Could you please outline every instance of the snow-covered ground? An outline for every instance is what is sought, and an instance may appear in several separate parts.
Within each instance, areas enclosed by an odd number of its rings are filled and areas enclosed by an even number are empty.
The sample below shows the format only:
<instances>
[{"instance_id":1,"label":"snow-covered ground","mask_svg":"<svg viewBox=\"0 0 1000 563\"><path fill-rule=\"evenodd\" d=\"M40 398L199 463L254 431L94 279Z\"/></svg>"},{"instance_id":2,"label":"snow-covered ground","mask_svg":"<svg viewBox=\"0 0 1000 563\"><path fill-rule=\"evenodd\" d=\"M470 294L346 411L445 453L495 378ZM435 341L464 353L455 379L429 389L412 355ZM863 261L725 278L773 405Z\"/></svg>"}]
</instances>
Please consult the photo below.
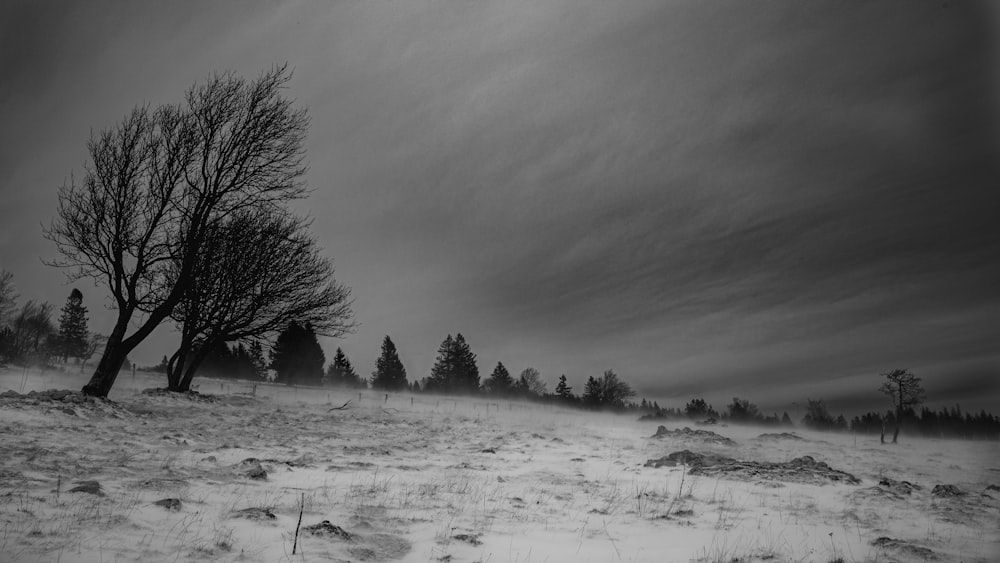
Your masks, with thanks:
<instances>
[{"instance_id":1,"label":"snow-covered ground","mask_svg":"<svg viewBox=\"0 0 1000 563\"><path fill-rule=\"evenodd\" d=\"M777 561L1000 561L1000 443L932 440L902 435L900 445L880 445L877 437L795 431L797 436L759 437L777 430L734 426L701 427L736 441L735 445L717 444L692 435L653 438L659 423L542 405L417 395L299 389L206 379L196 380L206 398L142 394L140 390L164 385L162 375L122 373L108 403L69 396L55 400L7 396L0 400L0 561L452 561L456 562ZM749 461L784 462L806 455L859 478L860 484L828 480L807 482L756 475L705 475L687 466L647 467L645 462L683 449ZM0 369L0 392L63 389L78 391L87 378L81 374ZM98 481L100 495L70 491L85 481ZM956 485L956 490L933 491L935 485ZM670 422L668 431L685 425Z\"/></svg>"}]
</instances>

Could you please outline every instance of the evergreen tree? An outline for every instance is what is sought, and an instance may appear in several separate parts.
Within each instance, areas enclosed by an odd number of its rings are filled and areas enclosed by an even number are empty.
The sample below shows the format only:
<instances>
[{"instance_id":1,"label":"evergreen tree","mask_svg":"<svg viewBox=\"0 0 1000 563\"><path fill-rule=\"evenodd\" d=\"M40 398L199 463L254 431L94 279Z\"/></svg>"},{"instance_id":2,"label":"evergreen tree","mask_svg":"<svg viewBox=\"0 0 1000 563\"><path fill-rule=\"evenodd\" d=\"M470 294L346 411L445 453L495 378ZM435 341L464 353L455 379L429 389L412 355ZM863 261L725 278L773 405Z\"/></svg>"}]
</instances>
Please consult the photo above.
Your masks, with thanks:
<instances>
[{"instance_id":1,"label":"evergreen tree","mask_svg":"<svg viewBox=\"0 0 1000 563\"><path fill-rule=\"evenodd\" d=\"M388 390L402 390L408 388L406 371L398 356L397 349L387 334L383 341L380 355L376 362L376 368L372 375L371 383L373 388Z\"/></svg>"},{"instance_id":2,"label":"evergreen tree","mask_svg":"<svg viewBox=\"0 0 1000 563\"><path fill-rule=\"evenodd\" d=\"M57 354L64 362L71 358L81 359L85 352L88 343L87 308L82 305L83 295L78 289L74 288L71 292L63 308L59 321L59 331L57 339Z\"/></svg>"},{"instance_id":3,"label":"evergreen tree","mask_svg":"<svg viewBox=\"0 0 1000 563\"><path fill-rule=\"evenodd\" d=\"M295 384L306 385L319 385L322 380L325 357L314 331L308 322L304 327L293 320L285 330L280 333L271 352L271 367L276 373L276 381L291 385Z\"/></svg>"},{"instance_id":4,"label":"evergreen tree","mask_svg":"<svg viewBox=\"0 0 1000 563\"><path fill-rule=\"evenodd\" d=\"M332 364L328 367L325 382L330 385L356 388L365 386L365 382L355 371L352 365L342 350L338 347Z\"/></svg>"},{"instance_id":5,"label":"evergreen tree","mask_svg":"<svg viewBox=\"0 0 1000 563\"><path fill-rule=\"evenodd\" d=\"M434 392L473 392L479 389L480 381L476 357L466 342L463 336L459 333L454 339L449 334L440 346L435 364L432 369L430 377L426 381L425 389Z\"/></svg>"},{"instance_id":6,"label":"evergreen tree","mask_svg":"<svg viewBox=\"0 0 1000 563\"><path fill-rule=\"evenodd\" d=\"M555 391L556 395L561 399L565 400L569 400L573 399L572 391L572 387L567 384L567 379L565 374L560 376L557 386L556 385Z\"/></svg>"},{"instance_id":7,"label":"evergreen tree","mask_svg":"<svg viewBox=\"0 0 1000 563\"><path fill-rule=\"evenodd\" d=\"M583 403L588 406L595 408L600 406L601 402L601 392L600 385L596 379L592 376L589 376L585 385L585 389L582 398Z\"/></svg>"},{"instance_id":8,"label":"evergreen tree","mask_svg":"<svg viewBox=\"0 0 1000 563\"><path fill-rule=\"evenodd\" d=\"M483 389L485 392L502 396L508 395L511 393L514 382L512 377L506 367L499 361L490 377L483 383Z\"/></svg>"},{"instance_id":9,"label":"evergreen tree","mask_svg":"<svg viewBox=\"0 0 1000 563\"><path fill-rule=\"evenodd\" d=\"M262 344L257 339L251 342L248 351L254 370L255 379L260 378L265 378L267 374L267 363L264 356Z\"/></svg>"}]
</instances>

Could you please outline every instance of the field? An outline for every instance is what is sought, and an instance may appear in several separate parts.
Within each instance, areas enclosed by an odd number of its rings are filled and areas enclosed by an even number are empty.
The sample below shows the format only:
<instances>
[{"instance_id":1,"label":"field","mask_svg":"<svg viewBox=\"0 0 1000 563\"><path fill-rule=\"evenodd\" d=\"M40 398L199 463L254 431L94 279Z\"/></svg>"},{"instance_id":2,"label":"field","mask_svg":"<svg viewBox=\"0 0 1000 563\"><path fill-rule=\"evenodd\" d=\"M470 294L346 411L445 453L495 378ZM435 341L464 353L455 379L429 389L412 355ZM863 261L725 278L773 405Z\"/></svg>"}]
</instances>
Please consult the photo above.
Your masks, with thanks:
<instances>
[{"instance_id":1,"label":"field","mask_svg":"<svg viewBox=\"0 0 1000 563\"><path fill-rule=\"evenodd\" d=\"M877 437L754 428L669 422L656 438L659 423L542 405L416 395L300 389L201 379L196 397L141 392L164 384L161 375L122 373L108 403L71 394L25 395L34 390L63 389L78 391L85 379L80 374L28 372L11 368L0 375L0 470L0 561L263 561L641 562L646 561L998 561L1000 552L1000 443L918 439L903 434L899 446L880 445ZM683 450L735 459L721 466L646 464Z\"/></svg>"}]
</instances>

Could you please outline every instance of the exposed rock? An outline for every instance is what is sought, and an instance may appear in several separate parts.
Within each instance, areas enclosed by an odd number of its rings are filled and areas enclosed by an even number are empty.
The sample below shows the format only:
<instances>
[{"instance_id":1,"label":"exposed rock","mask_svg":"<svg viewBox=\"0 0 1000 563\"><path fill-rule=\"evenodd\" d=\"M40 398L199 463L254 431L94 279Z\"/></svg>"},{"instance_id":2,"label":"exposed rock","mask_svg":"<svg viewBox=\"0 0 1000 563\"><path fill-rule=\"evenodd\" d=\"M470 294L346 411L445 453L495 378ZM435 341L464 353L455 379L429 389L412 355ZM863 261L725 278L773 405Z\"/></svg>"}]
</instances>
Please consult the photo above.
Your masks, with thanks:
<instances>
[{"instance_id":1,"label":"exposed rock","mask_svg":"<svg viewBox=\"0 0 1000 563\"><path fill-rule=\"evenodd\" d=\"M991 484L986 487L987 492L988 491L1000 491L1000 486L993 484Z\"/></svg>"},{"instance_id":2,"label":"exposed rock","mask_svg":"<svg viewBox=\"0 0 1000 563\"><path fill-rule=\"evenodd\" d=\"M647 467L652 467L656 468L666 466L672 467L679 465L687 465L691 467L699 467L709 465L717 465L736 462L736 460L728 457L711 454L703 454L692 452L689 450L684 450L675 452L656 460L648 460L645 465Z\"/></svg>"},{"instance_id":3,"label":"exposed rock","mask_svg":"<svg viewBox=\"0 0 1000 563\"><path fill-rule=\"evenodd\" d=\"M765 433L760 435L755 439L768 441L791 440L804 440L803 438L793 433L785 432L780 433Z\"/></svg>"},{"instance_id":4,"label":"exposed rock","mask_svg":"<svg viewBox=\"0 0 1000 563\"><path fill-rule=\"evenodd\" d=\"M859 484L860 480L848 473L831 468L824 462L818 462L809 456L798 457L786 462L766 462L744 461L711 454L702 454L683 450L656 460L649 460L645 465L649 467L675 466L682 463L691 467L690 474L697 475L719 476L743 481L760 480L823 484L830 481L852 484Z\"/></svg>"},{"instance_id":5,"label":"exposed rock","mask_svg":"<svg viewBox=\"0 0 1000 563\"><path fill-rule=\"evenodd\" d=\"M474 546L477 546L482 544L478 536L470 534L463 534L465 533L452 536L452 540L453 539L465 542L470 544Z\"/></svg>"},{"instance_id":6,"label":"exposed rock","mask_svg":"<svg viewBox=\"0 0 1000 563\"><path fill-rule=\"evenodd\" d=\"M496 448L494 447L490 447L488 448L482 449L480 453L483 453L496 454Z\"/></svg>"},{"instance_id":7,"label":"exposed rock","mask_svg":"<svg viewBox=\"0 0 1000 563\"><path fill-rule=\"evenodd\" d=\"M737 446L736 442L728 438L711 431L705 430L691 429L688 427L676 430L669 430L664 426L660 425L657 429L656 433L651 437L660 439L665 438L670 438L688 441L695 441L720 445L731 446Z\"/></svg>"},{"instance_id":8,"label":"exposed rock","mask_svg":"<svg viewBox=\"0 0 1000 563\"><path fill-rule=\"evenodd\" d=\"M916 490L922 490L922 487L913 483L906 481L897 481L887 478L883 478L878 482L878 487L886 491L893 493L898 496L907 496Z\"/></svg>"},{"instance_id":9,"label":"exposed rock","mask_svg":"<svg viewBox=\"0 0 1000 563\"><path fill-rule=\"evenodd\" d=\"M312 535L330 538L335 538L347 541L351 541L354 536L339 526L332 524L329 520L325 520L320 523L310 526L303 527L303 531Z\"/></svg>"},{"instance_id":10,"label":"exposed rock","mask_svg":"<svg viewBox=\"0 0 1000 563\"><path fill-rule=\"evenodd\" d=\"M175 498L166 498L154 502L153 505L160 506L168 510L180 510L182 503L179 499Z\"/></svg>"},{"instance_id":11,"label":"exposed rock","mask_svg":"<svg viewBox=\"0 0 1000 563\"><path fill-rule=\"evenodd\" d=\"M940 484L934 486L931 492L932 495L940 497L952 497L965 496L967 493L954 485L948 484L944 485Z\"/></svg>"},{"instance_id":12,"label":"exposed rock","mask_svg":"<svg viewBox=\"0 0 1000 563\"><path fill-rule=\"evenodd\" d=\"M270 508L264 507L251 507L235 511L230 514L234 517L244 518L254 520L273 520L277 518Z\"/></svg>"},{"instance_id":13,"label":"exposed rock","mask_svg":"<svg viewBox=\"0 0 1000 563\"><path fill-rule=\"evenodd\" d=\"M91 494L98 496L105 496L102 490L102 488L99 482L95 480L89 480L85 481L75 481L76 486L68 490L68 492L79 492Z\"/></svg>"},{"instance_id":14,"label":"exposed rock","mask_svg":"<svg viewBox=\"0 0 1000 563\"><path fill-rule=\"evenodd\" d=\"M913 560L913 558L919 558L923 560L938 560L937 555L931 550L924 547L913 545L905 541L894 539L887 537L880 537L872 542L872 545L879 549L896 552L906 556L907 560Z\"/></svg>"},{"instance_id":15,"label":"exposed rock","mask_svg":"<svg viewBox=\"0 0 1000 563\"><path fill-rule=\"evenodd\" d=\"M234 466L237 470L239 474L253 480L267 480L267 473L262 466L260 462L257 458L246 458Z\"/></svg>"}]
</instances>

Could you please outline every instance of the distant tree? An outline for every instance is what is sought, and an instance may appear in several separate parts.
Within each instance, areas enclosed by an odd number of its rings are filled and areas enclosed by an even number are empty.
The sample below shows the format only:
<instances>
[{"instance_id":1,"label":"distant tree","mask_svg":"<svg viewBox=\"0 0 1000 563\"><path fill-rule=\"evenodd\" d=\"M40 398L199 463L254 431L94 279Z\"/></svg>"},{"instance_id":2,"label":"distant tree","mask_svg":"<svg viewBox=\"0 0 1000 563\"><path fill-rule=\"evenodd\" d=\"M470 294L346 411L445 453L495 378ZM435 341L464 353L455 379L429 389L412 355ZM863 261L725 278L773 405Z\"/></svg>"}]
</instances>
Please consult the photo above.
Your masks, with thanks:
<instances>
[{"instance_id":1,"label":"distant tree","mask_svg":"<svg viewBox=\"0 0 1000 563\"><path fill-rule=\"evenodd\" d=\"M333 361L327 369L325 383L329 385L354 388L365 387L367 383L355 371L351 363L341 349L337 348Z\"/></svg>"},{"instance_id":2,"label":"distant tree","mask_svg":"<svg viewBox=\"0 0 1000 563\"><path fill-rule=\"evenodd\" d=\"M500 362L498 362L490 377L484 381L482 387L484 392L496 395L503 396L511 394L514 386L514 380L505 366Z\"/></svg>"},{"instance_id":3,"label":"distant tree","mask_svg":"<svg viewBox=\"0 0 1000 563\"><path fill-rule=\"evenodd\" d=\"M690 418L694 419L717 418L719 417L718 413L702 398L698 398L692 400L685 405L685 415Z\"/></svg>"},{"instance_id":4,"label":"distant tree","mask_svg":"<svg viewBox=\"0 0 1000 563\"><path fill-rule=\"evenodd\" d=\"M783 413L781 420L781 424L785 426L793 426L793 423L787 411Z\"/></svg>"},{"instance_id":5,"label":"distant tree","mask_svg":"<svg viewBox=\"0 0 1000 563\"><path fill-rule=\"evenodd\" d=\"M847 430L847 423L842 416L838 419L834 418L829 412L822 400L817 400L807 399L807 412L803 419L803 424L807 427L818 430Z\"/></svg>"},{"instance_id":6,"label":"distant tree","mask_svg":"<svg viewBox=\"0 0 1000 563\"><path fill-rule=\"evenodd\" d=\"M376 369L372 374L371 383L373 388L394 391L407 389L407 373L400 359L395 345L387 334L382 343L380 355L376 362Z\"/></svg>"},{"instance_id":7,"label":"distant tree","mask_svg":"<svg viewBox=\"0 0 1000 563\"><path fill-rule=\"evenodd\" d=\"M266 378L268 365L264 355L263 346L259 340L253 340L249 346L248 351L254 370L256 377L260 379Z\"/></svg>"},{"instance_id":8,"label":"distant tree","mask_svg":"<svg viewBox=\"0 0 1000 563\"><path fill-rule=\"evenodd\" d=\"M59 321L59 330L56 342L60 359L65 362L70 358L78 359L82 356L87 345L88 329L87 308L82 305L83 295L78 289L74 288L71 292L63 308Z\"/></svg>"},{"instance_id":9,"label":"distant tree","mask_svg":"<svg viewBox=\"0 0 1000 563\"><path fill-rule=\"evenodd\" d=\"M279 336L271 352L271 367L276 373L276 381L290 385L317 385L321 384L325 359L322 349L310 324L301 325L293 320Z\"/></svg>"},{"instance_id":10,"label":"distant tree","mask_svg":"<svg viewBox=\"0 0 1000 563\"><path fill-rule=\"evenodd\" d=\"M0 353L6 360L27 365L32 364L45 365L54 350L53 344L56 338L56 330L51 320L52 306L47 303L39 303L29 299L12 316L4 332L2 346Z\"/></svg>"},{"instance_id":11,"label":"distant tree","mask_svg":"<svg viewBox=\"0 0 1000 563\"><path fill-rule=\"evenodd\" d=\"M559 379L555 391L556 396L563 400L572 400L574 397L572 393L572 387L568 385L566 375L562 374Z\"/></svg>"},{"instance_id":12,"label":"distant tree","mask_svg":"<svg viewBox=\"0 0 1000 563\"><path fill-rule=\"evenodd\" d=\"M900 422L906 410L914 408L923 402L925 392L920 383L921 379L907 369L895 369L881 374L885 379L879 390L890 398L895 409L895 426L892 443L897 443L900 427ZM884 442L884 430L880 441Z\"/></svg>"},{"instance_id":13,"label":"distant tree","mask_svg":"<svg viewBox=\"0 0 1000 563\"><path fill-rule=\"evenodd\" d=\"M524 395L540 397L547 393L547 386L541 378L539 371L531 366L522 371L515 386L519 393Z\"/></svg>"},{"instance_id":14,"label":"distant tree","mask_svg":"<svg viewBox=\"0 0 1000 563\"><path fill-rule=\"evenodd\" d=\"M117 317L97 367L83 393L94 396L107 396L128 354L166 320L194 282L193 271L208 242L208 231L223 219L243 210L280 208L306 195L305 137L309 118L304 110L296 110L282 93L291 76L286 66L280 66L249 82L233 74L216 75L186 91L183 103L156 107L138 106L116 126L93 135L88 145L90 159L80 186L73 182L59 189L57 215L44 236L55 243L61 258L50 264L67 268L71 279L91 277L110 291ZM166 267L176 261L178 268Z\"/></svg>"},{"instance_id":15,"label":"distant tree","mask_svg":"<svg viewBox=\"0 0 1000 563\"><path fill-rule=\"evenodd\" d=\"M606 370L601 378L596 379L592 376L588 378L582 399L585 405L595 408L623 408L627 399L632 397L636 394L627 383L621 380L613 370Z\"/></svg>"},{"instance_id":16,"label":"distant tree","mask_svg":"<svg viewBox=\"0 0 1000 563\"><path fill-rule=\"evenodd\" d=\"M727 407L729 419L736 421L747 422L758 421L763 418L759 411L758 407L754 404L747 400L734 397L731 403Z\"/></svg>"},{"instance_id":17,"label":"distant tree","mask_svg":"<svg viewBox=\"0 0 1000 563\"><path fill-rule=\"evenodd\" d=\"M426 391L450 393L470 393L478 390L480 384L478 367L476 361L476 357L460 332L454 339L449 334L439 348L438 354L430 375L426 380L424 387Z\"/></svg>"}]
</instances>

